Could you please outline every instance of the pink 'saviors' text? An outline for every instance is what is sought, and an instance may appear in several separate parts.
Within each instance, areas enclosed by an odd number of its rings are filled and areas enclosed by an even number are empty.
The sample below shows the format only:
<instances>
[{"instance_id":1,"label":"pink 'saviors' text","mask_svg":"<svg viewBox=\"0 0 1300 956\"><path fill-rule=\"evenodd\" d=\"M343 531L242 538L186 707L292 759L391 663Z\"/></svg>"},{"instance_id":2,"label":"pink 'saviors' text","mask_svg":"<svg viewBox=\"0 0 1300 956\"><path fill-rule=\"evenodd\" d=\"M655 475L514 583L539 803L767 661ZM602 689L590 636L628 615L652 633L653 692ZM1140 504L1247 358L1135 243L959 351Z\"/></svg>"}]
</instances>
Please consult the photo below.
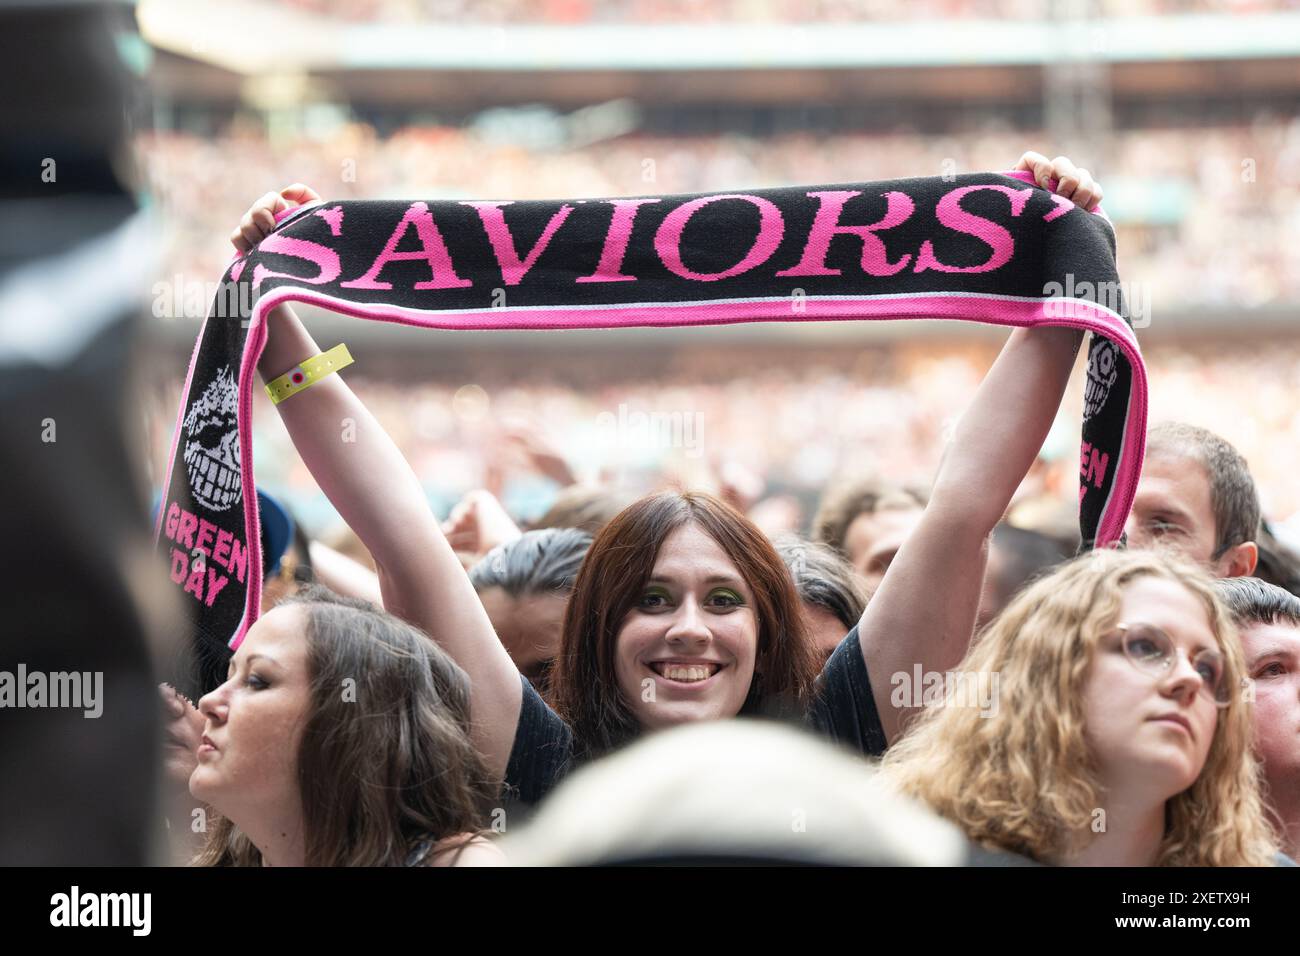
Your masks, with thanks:
<instances>
[{"instance_id":1,"label":"pink 'saviors' text","mask_svg":"<svg viewBox=\"0 0 1300 956\"><path fill-rule=\"evenodd\" d=\"M1005 194L1013 217L1020 217L1034 191L995 184L979 184L955 188L942 195L935 207L936 220L945 228L977 239L989 248L985 261L963 266L942 262L929 238L891 261L880 233L902 225L913 216L917 204L908 194L895 190L884 193L885 211L875 223L843 224L845 203L863 193L857 190L825 190L806 193L819 204L797 264L774 274L778 277L840 276L843 270L826 265L832 239L838 235L853 235L862 243L861 268L865 274L882 278L903 272L985 273L997 270L1013 259L1015 239L1004 226L961 208L964 197L982 191ZM740 275L765 265L785 239L787 225L779 207L764 197L740 193L694 197L667 213L654 234L653 247L662 266L679 278L697 282L712 282ZM270 234L258 250L301 259L316 266L317 274L310 277L275 271L258 262L253 269L254 290L269 278L286 278L316 286L337 282L342 289L392 290L392 283L379 278L385 267L395 261L424 261L431 271L430 279L413 283L414 291L469 288L474 282L460 274L428 203L412 202L376 257L359 275L339 281L343 270L339 253L327 245L283 234ZM759 213L759 227L747 251L729 268L708 274L692 270L683 262L682 237L688 223L702 209L718 202L749 202ZM511 201L461 201L477 212L506 286L519 286L577 206L567 202L553 213L541 234L523 256L501 208ZM634 224L641 207L662 202L659 198L590 200L611 205L613 210L595 271L574 280L579 283L637 282L638 277L622 271ZM333 236L343 237L345 208L336 205L312 211L327 223ZM1041 218L1048 223L1075 208L1070 201L1053 195L1054 208ZM421 248L398 251L412 231ZM234 279L243 271L243 260L235 265Z\"/></svg>"}]
</instances>

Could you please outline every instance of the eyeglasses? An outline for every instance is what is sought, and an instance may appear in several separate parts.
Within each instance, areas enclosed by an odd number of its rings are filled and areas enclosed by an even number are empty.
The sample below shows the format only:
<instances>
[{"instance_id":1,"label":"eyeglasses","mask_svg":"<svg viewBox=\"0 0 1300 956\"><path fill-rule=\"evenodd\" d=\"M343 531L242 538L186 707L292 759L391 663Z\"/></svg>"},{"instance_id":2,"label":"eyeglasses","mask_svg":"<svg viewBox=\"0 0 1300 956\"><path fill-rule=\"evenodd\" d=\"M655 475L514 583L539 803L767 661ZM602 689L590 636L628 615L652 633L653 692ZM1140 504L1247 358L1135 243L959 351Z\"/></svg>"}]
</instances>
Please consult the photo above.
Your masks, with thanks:
<instances>
[{"instance_id":1,"label":"eyeglasses","mask_svg":"<svg viewBox=\"0 0 1300 956\"><path fill-rule=\"evenodd\" d=\"M1121 634L1122 648L1126 658L1139 670L1161 680L1174 670L1179 652L1171 637L1157 626L1144 624L1119 624L1116 629ZM1231 702L1232 690L1226 675L1226 663L1221 653L1207 648L1188 660L1201 678L1199 692L1212 699L1218 708L1227 708Z\"/></svg>"}]
</instances>

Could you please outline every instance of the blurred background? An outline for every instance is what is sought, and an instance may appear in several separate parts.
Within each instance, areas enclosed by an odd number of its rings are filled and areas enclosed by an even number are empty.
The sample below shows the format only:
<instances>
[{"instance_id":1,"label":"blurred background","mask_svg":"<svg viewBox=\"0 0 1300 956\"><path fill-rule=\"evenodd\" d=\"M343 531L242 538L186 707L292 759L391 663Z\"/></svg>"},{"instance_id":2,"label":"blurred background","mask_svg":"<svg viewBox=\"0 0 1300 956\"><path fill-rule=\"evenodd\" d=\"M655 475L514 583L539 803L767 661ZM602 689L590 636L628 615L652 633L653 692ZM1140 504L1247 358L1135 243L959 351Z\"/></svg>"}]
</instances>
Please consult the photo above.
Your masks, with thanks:
<instances>
[{"instance_id":1,"label":"blurred background","mask_svg":"<svg viewBox=\"0 0 1300 956\"><path fill-rule=\"evenodd\" d=\"M303 181L328 198L554 198L660 194L848 182L1011 168L1026 149L1070 157L1100 180L1118 235L1120 275L1146 306L1140 337L1153 384L1151 422L1174 418L1211 428L1244 452L1259 482L1266 515L1284 535L1300 525L1300 55L1300 0L602 0L138 0L139 38L124 51L148 86L147 122L133 137L143 201L161 212L164 252L147 325L143 421L154 485L161 483L188 355L232 250L227 237L249 205L266 191ZM403 447L442 518L469 489L492 489L523 522L541 515L561 488L553 456L579 481L606 481L636 493L668 480L704 487L743 486L771 525L805 529L821 491L839 476L868 472L903 482L932 476L944 436L990 364L1006 333L951 323L799 323L613 332L436 332L360 322L298 308L323 348L345 340L358 360L345 377ZM256 480L287 503L315 538L337 537L340 522L299 461L261 389L255 390ZM1074 520L1083 363L1026 492L1049 521Z\"/></svg>"}]
</instances>

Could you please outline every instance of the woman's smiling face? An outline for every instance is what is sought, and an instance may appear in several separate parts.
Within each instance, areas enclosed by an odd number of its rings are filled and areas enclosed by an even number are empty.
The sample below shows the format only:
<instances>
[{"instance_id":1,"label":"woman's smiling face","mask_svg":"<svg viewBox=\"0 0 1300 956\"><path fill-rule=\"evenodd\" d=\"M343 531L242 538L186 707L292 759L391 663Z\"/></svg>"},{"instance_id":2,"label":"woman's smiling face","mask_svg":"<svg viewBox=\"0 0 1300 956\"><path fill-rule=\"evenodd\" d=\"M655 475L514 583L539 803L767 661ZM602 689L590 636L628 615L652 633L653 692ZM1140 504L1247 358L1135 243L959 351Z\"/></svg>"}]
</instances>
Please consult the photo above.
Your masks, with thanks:
<instances>
[{"instance_id":1,"label":"woman's smiling face","mask_svg":"<svg viewBox=\"0 0 1300 956\"><path fill-rule=\"evenodd\" d=\"M649 580L623 620L615 643L615 667L618 686L636 719L644 728L653 729L689 722L736 716L745 703L753 678L758 645L758 623L751 589L720 545L696 524L687 523L670 534L663 542Z\"/></svg>"}]
</instances>

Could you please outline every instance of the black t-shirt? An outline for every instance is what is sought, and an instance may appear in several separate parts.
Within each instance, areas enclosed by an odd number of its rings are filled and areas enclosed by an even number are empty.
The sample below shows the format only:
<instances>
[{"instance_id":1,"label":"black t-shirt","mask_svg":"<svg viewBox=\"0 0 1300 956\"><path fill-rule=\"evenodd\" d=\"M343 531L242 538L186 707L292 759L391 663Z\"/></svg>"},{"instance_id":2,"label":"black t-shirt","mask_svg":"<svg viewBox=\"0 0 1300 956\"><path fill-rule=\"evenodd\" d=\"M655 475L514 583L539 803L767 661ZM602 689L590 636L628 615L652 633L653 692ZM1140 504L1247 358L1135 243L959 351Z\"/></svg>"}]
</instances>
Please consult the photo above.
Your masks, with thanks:
<instances>
[{"instance_id":1,"label":"black t-shirt","mask_svg":"<svg viewBox=\"0 0 1300 956\"><path fill-rule=\"evenodd\" d=\"M888 747L860 644L858 629L855 625L837 647L822 670L817 691L808 715L810 725L829 740L846 746L872 757L881 757Z\"/></svg>"},{"instance_id":2,"label":"black t-shirt","mask_svg":"<svg viewBox=\"0 0 1300 956\"><path fill-rule=\"evenodd\" d=\"M529 805L539 802L567 773L572 763L574 750L572 729L542 699L527 679L520 675L523 686L523 695L520 714L504 781L504 791L507 802Z\"/></svg>"},{"instance_id":3,"label":"black t-shirt","mask_svg":"<svg viewBox=\"0 0 1300 956\"><path fill-rule=\"evenodd\" d=\"M887 745L859 642L856 625L846 636L827 662L819 677L816 695L807 715L808 725L829 739L874 757L882 756ZM509 803L529 805L539 802L572 768L575 750L572 730L542 699L522 674L523 698L515 737L505 777L505 797Z\"/></svg>"}]
</instances>

